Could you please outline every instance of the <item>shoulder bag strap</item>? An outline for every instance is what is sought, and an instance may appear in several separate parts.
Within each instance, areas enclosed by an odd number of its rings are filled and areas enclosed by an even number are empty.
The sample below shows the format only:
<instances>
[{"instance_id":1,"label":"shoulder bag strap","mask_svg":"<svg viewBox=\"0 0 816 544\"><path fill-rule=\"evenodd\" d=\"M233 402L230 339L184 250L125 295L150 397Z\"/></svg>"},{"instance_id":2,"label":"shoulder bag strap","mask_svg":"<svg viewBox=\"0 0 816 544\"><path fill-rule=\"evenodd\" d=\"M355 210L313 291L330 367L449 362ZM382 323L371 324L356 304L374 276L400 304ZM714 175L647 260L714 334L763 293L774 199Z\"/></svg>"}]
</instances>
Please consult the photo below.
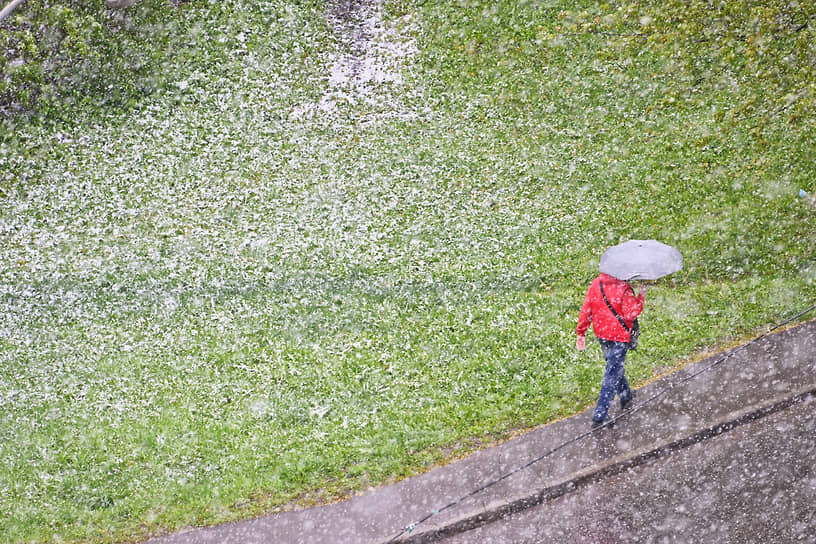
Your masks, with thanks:
<instances>
[{"instance_id":1,"label":"shoulder bag strap","mask_svg":"<svg viewBox=\"0 0 816 544\"><path fill-rule=\"evenodd\" d=\"M603 298L607 306L627 333L632 333L631 328L626 325L622 317L616 312L607 298L604 291L603 283L599 281L600 290Z\"/></svg>"}]
</instances>

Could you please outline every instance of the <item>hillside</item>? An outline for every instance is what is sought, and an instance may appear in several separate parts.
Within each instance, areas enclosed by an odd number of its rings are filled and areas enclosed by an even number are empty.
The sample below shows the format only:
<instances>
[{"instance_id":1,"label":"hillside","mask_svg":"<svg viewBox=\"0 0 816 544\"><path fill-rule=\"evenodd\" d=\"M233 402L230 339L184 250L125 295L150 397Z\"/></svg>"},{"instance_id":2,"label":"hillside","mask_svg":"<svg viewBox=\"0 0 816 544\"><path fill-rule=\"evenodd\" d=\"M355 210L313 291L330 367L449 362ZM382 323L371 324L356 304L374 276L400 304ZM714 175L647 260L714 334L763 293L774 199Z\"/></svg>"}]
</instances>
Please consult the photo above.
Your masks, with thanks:
<instances>
[{"instance_id":1,"label":"hillside","mask_svg":"<svg viewBox=\"0 0 816 544\"><path fill-rule=\"evenodd\" d=\"M798 192L815 193L814 74L816 8L789 2L625 2L493 1L352 3L344 0L189 1L181 4L144 0L129 9L101 14L101 4L81 4L99 36L82 60L60 64L75 80L48 82L41 100L4 109L0 158L0 512L0 540L7 542L123 542L156 533L330 500L417 472L520 430L574 413L594 401L603 364L596 344L583 355L574 351L574 329L580 305L604 248L630 238L658 239L683 251L685 269L650 288L640 348L627 362L631 382L642 382L791 315L816 300L815 210ZM34 3L4 23L4 32L38 14Z\"/></svg>"}]
</instances>

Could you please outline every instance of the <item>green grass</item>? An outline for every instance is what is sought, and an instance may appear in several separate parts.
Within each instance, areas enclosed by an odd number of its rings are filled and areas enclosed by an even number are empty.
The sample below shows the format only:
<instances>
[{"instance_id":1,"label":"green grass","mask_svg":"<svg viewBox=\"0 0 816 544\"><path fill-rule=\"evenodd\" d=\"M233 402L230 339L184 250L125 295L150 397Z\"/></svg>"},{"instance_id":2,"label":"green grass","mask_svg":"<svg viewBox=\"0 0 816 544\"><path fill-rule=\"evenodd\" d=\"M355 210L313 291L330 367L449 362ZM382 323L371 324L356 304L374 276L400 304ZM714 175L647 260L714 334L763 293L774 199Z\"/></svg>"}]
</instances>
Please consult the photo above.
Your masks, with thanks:
<instances>
[{"instance_id":1,"label":"green grass","mask_svg":"<svg viewBox=\"0 0 816 544\"><path fill-rule=\"evenodd\" d=\"M686 267L649 290L640 349L627 362L632 381L642 382L709 347L737 341L814 303L814 210L796 196L799 187L813 192L814 119L760 113L741 121L727 105L738 98L716 80L684 95L682 78L656 77L665 57L574 23L566 5L529 2L389 3L384 17L407 52L398 59L403 81L372 86L367 94L331 91L325 75L343 44L328 30L319 4L272 1L265 3L188 4L167 14L170 31L189 35L197 47L166 61L159 90L128 109L84 108L67 121L19 122L0 148L0 515L0 540L11 542L119 542L162 531L262 514L296 501L309 504L400 478L515 431L574 413L594 402L603 366L597 345L581 355L574 350L574 326L586 290L603 249L628 238L657 238L682 250ZM738 91L751 98L749 80Z\"/></svg>"}]
</instances>

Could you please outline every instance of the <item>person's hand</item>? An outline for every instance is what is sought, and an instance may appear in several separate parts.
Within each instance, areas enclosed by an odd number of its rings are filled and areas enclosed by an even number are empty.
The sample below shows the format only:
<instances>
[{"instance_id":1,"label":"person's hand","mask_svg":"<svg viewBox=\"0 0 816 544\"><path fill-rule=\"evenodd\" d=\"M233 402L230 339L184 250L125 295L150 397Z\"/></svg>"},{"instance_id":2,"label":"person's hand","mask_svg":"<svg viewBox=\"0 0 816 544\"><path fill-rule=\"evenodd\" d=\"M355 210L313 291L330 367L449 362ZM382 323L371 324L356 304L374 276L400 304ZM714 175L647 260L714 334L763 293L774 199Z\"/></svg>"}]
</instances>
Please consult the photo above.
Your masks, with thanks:
<instances>
[{"instance_id":1,"label":"person's hand","mask_svg":"<svg viewBox=\"0 0 816 544\"><path fill-rule=\"evenodd\" d=\"M579 351L583 352L586 348L586 337L582 335L578 335L576 341L576 347Z\"/></svg>"},{"instance_id":2,"label":"person's hand","mask_svg":"<svg viewBox=\"0 0 816 544\"><path fill-rule=\"evenodd\" d=\"M644 283L645 284L640 284L638 287L638 297L643 296L645 297L646 294L648 289L648 285Z\"/></svg>"}]
</instances>

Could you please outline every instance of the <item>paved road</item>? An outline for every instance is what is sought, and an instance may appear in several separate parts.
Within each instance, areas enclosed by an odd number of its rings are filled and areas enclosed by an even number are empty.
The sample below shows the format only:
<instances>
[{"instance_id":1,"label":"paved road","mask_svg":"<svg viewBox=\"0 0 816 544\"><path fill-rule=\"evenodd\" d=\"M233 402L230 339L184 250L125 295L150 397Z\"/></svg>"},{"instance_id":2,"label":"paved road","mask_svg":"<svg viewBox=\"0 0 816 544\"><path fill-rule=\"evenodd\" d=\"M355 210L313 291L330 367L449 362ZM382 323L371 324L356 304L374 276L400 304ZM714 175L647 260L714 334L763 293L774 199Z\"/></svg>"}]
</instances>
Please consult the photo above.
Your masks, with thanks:
<instances>
[{"instance_id":1,"label":"paved road","mask_svg":"<svg viewBox=\"0 0 816 544\"><path fill-rule=\"evenodd\" d=\"M591 411L534 430L518 438L474 454L458 462L336 504L202 529L195 529L152 540L150 544L342 544L442 542L446 543L625 542L719 542L749 543L816 542L816 474L813 470L816 428L816 320L696 363L639 390L636 404L612 427L589 433ZM434 514L408 532L402 529L428 516ZM491 482L496 482L478 493L472 493Z\"/></svg>"},{"instance_id":2,"label":"paved road","mask_svg":"<svg viewBox=\"0 0 816 544\"><path fill-rule=\"evenodd\" d=\"M726 544L816 542L816 401L806 401L733 430L540 505L508 516L491 524L437 541L441 544L563 544L684 543L688 542Z\"/></svg>"}]
</instances>

